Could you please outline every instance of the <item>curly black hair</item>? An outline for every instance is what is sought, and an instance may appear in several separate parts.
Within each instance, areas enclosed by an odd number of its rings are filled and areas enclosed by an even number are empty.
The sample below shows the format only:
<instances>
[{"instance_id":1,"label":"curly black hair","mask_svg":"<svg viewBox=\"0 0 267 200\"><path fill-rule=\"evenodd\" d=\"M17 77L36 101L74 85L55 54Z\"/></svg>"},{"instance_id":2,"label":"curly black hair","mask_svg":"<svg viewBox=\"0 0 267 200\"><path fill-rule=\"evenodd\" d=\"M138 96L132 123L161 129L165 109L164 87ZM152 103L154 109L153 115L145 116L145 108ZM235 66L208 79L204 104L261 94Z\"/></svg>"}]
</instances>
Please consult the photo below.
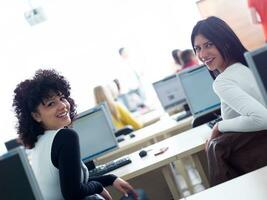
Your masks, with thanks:
<instances>
[{"instance_id":1,"label":"curly black hair","mask_svg":"<svg viewBox=\"0 0 267 200\"><path fill-rule=\"evenodd\" d=\"M32 112L36 112L39 104L43 103L44 99L51 97L51 94L60 94L64 95L67 100L70 104L70 117L72 121L76 115L76 106L74 100L70 96L70 90L71 88L69 82L61 75L53 69L49 70L38 69L32 79L28 79L18 84L14 92L13 105L18 122L16 126L20 141L22 142L24 146L30 149L34 147L37 140L38 136L44 134L45 129L42 126L42 125L34 120L31 114Z\"/></svg>"}]
</instances>

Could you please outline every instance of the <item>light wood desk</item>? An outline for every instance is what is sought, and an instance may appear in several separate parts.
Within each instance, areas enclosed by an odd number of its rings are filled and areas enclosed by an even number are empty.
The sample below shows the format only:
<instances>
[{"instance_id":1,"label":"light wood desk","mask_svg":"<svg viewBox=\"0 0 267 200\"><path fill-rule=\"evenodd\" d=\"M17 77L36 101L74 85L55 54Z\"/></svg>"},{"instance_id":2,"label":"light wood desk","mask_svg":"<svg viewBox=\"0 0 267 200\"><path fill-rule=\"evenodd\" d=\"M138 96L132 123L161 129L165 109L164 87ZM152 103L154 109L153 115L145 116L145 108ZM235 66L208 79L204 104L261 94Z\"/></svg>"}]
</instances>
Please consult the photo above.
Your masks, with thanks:
<instances>
[{"instance_id":1,"label":"light wood desk","mask_svg":"<svg viewBox=\"0 0 267 200\"><path fill-rule=\"evenodd\" d=\"M133 153L129 155L132 160L132 163L111 172L112 173L126 180L142 175L153 170L161 168L161 171L166 181L174 199L179 199L179 193L176 186L171 174L170 173L170 168L169 164L174 161L188 156L193 156L194 159L196 159L196 164L199 172L202 178L204 184L208 185L206 176L199 161L195 155L197 153L204 150L205 140L210 136L211 130L205 123L204 125L194 128L154 144L146 148L147 150L151 150L146 157L140 158L138 154L139 151ZM168 150L164 153L156 156L153 154L163 147L168 147Z\"/></svg>"},{"instance_id":2,"label":"light wood desk","mask_svg":"<svg viewBox=\"0 0 267 200\"><path fill-rule=\"evenodd\" d=\"M151 125L138 130L133 132L135 136L134 138L130 138L127 135L125 141L120 142L119 144L119 148L105 155L98 158L97 161L99 163L105 163L109 161L113 160L141 149L142 148L150 145L159 141L163 139L182 132L191 128L192 117L189 117L178 122L171 118L172 117L168 117L166 118L161 120Z\"/></svg>"},{"instance_id":3,"label":"light wood desk","mask_svg":"<svg viewBox=\"0 0 267 200\"><path fill-rule=\"evenodd\" d=\"M142 114L141 114L137 116L136 115L137 120L141 122L143 125L145 127L154 123L160 120L161 116L165 114L161 111L157 110L152 110L146 113Z\"/></svg>"},{"instance_id":4,"label":"light wood desk","mask_svg":"<svg viewBox=\"0 0 267 200\"><path fill-rule=\"evenodd\" d=\"M207 200L211 199L222 200L258 200L266 200L267 198L267 188L266 190L267 182L267 167L265 167L244 175L234 179L218 185L196 194L186 198L186 199L191 200Z\"/></svg>"}]
</instances>

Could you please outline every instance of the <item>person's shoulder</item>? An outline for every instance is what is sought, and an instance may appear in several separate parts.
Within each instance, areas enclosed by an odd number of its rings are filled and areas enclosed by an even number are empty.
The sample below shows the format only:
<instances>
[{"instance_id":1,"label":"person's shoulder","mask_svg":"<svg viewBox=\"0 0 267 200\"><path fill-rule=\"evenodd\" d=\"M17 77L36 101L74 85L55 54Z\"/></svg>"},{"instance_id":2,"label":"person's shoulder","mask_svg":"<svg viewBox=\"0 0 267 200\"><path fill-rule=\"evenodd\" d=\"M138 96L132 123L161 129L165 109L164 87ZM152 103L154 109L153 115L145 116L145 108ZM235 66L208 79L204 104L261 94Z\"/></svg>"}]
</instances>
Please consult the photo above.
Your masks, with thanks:
<instances>
[{"instance_id":1,"label":"person's shoulder","mask_svg":"<svg viewBox=\"0 0 267 200\"><path fill-rule=\"evenodd\" d=\"M62 128L64 129L60 129L57 133L56 135L57 139L65 138L63 139L65 140L76 140L78 139L78 135L76 131L72 129L68 128Z\"/></svg>"},{"instance_id":2,"label":"person's shoulder","mask_svg":"<svg viewBox=\"0 0 267 200\"><path fill-rule=\"evenodd\" d=\"M237 78L240 74L244 73L248 73L250 71L248 67L240 63L235 63L233 64L228 67L217 77L218 79L219 80L223 78L225 79L230 78L228 79L233 79Z\"/></svg>"}]
</instances>

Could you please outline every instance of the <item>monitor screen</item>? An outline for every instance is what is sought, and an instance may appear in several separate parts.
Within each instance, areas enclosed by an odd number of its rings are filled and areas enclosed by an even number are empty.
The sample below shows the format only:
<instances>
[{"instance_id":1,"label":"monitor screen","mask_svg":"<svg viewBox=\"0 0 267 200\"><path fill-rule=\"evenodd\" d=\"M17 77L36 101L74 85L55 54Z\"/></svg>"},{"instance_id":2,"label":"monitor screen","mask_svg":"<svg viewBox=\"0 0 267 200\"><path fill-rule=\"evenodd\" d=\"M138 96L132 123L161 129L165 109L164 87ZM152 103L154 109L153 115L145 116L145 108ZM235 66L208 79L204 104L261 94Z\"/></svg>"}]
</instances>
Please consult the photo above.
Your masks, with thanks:
<instances>
[{"instance_id":1,"label":"monitor screen","mask_svg":"<svg viewBox=\"0 0 267 200\"><path fill-rule=\"evenodd\" d=\"M204 64L201 66L196 68L190 69L183 71L178 74L179 77L186 96L187 101L189 105L191 112L195 117L201 116L214 111L220 108L220 101L218 97L213 90L212 86L213 82L214 81L207 68Z\"/></svg>"},{"instance_id":2,"label":"monitor screen","mask_svg":"<svg viewBox=\"0 0 267 200\"><path fill-rule=\"evenodd\" d=\"M125 94L120 94L117 98L118 101L127 107L127 109L131 112L135 112L139 110L140 108L144 107L145 101L144 96L142 94L142 90L140 89L134 89L136 90L131 90Z\"/></svg>"},{"instance_id":3,"label":"monitor screen","mask_svg":"<svg viewBox=\"0 0 267 200\"><path fill-rule=\"evenodd\" d=\"M247 52L245 53L245 57L249 66L249 67L252 71L255 77L260 89L266 105L267 105L267 45L266 45L263 47L250 52Z\"/></svg>"},{"instance_id":4,"label":"monitor screen","mask_svg":"<svg viewBox=\"0 0 267 200\"><path fill-rule=\"evenodd\" d=\"M20 199L35 200L42 200L43 198L32 170L30 166L25 153L23 149L19 148L15 149L0 157L0 200L16 200Z\"/></svg>"},{"instance_id":5,"label":"monitor screen","mask_svg":"<svg viewBox=\"0 0 267 200\"><path fill-rule=\"evenodd\" d=\"M182 87L178 77L175 75L173 75L159 81L153 83L153 86L161 103L161 104L165 111L166 110L173 107L180 105L182 105L186 103L185 95Z\"/></svg>"},{"instance_id":6,"label":"monitor screen","mask_svg":"<svg viewBox=\"0 0 267 200\"><path fill-rule=\"evenodd\" d=\"M116 130L112 122L111 115L106 105L107 104L100 104L93 108L79 114L73 123L73 128L79 136L80 147L81 157L83 161L87 161L92 160L96 158L117 148L118 148L117 141L114 134Z\"/></svg>"}]
</instances>

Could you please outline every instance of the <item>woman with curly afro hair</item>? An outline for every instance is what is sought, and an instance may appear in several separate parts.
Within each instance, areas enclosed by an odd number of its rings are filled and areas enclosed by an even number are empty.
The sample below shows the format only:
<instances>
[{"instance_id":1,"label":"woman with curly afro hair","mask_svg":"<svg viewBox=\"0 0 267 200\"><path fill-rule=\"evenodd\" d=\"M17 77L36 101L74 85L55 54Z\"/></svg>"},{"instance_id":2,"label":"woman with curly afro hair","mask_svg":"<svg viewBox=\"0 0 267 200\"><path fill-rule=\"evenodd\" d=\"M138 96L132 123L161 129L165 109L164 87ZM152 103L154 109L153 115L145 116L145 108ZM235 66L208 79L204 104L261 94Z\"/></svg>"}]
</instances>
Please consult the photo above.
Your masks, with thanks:
<instances>
[{"instance_id":1,"label":"woman with curly afro hair","mask_svg":"<svg viewBox=\"0 0 267 200\"><path fill-rule=\"evenodd\" d=\"M133 197L138 198L132 187L125 181L113 175L106 175L94 178L89 178L86 166L81 162L79 140L77 133L72 129L68 128L74 118L76 113L74 100L70 96L70 84L64 77L54 70L38 70L32 79L28 79L18 84L14 92L13 106L18 120L17 131L20 139L25 147L31 149L31 165L45 200L75 199L75 200L87 198L88 199L100 199L111 200L112 198L108 192L104 187L112 185L126 196L130 193L134 193Z\"/></svg>"}]
</instances>

